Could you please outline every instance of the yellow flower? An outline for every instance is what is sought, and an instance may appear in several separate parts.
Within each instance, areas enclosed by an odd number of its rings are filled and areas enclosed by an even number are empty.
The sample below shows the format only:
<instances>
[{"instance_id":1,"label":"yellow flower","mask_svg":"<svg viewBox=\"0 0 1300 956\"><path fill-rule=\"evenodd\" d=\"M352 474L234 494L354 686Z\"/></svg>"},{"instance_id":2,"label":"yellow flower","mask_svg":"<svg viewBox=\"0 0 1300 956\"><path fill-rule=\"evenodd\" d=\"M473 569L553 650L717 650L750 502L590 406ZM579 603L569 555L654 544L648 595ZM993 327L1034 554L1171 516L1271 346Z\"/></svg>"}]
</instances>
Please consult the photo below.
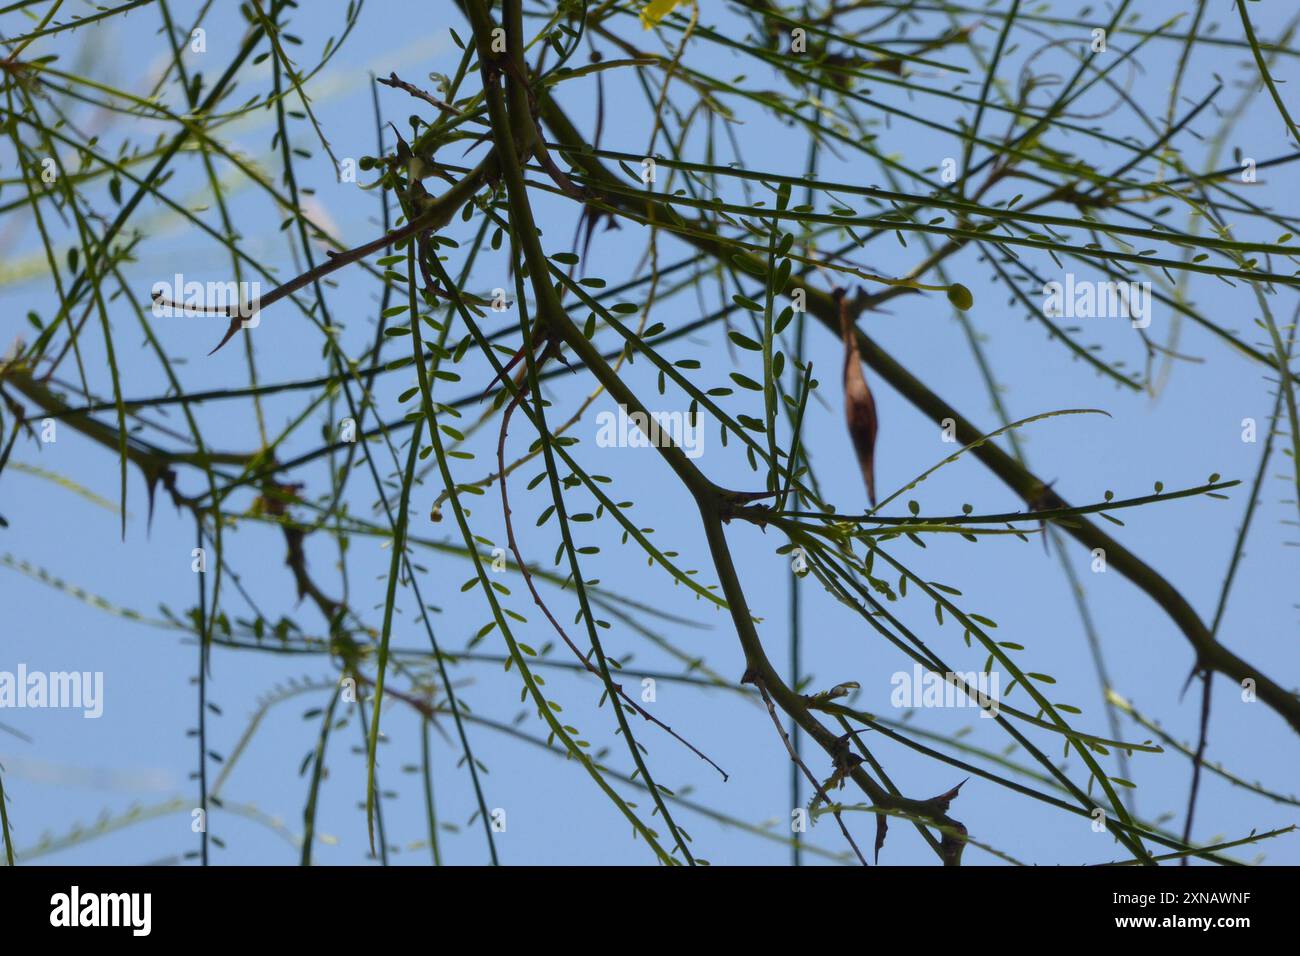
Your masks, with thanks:
<instances>
[{"instance_id":1,"label":"yellow flower","mask_svg":"<svg viewBox=\"0 0 1300 956\"><path fill-rule=\"evenodd\" d=\"M661 20L669 14L678 6L690 1L688 0L651 0L641 9L640 18L643 28L648 30L658 25Z\"/></svg>"}]
</instances>

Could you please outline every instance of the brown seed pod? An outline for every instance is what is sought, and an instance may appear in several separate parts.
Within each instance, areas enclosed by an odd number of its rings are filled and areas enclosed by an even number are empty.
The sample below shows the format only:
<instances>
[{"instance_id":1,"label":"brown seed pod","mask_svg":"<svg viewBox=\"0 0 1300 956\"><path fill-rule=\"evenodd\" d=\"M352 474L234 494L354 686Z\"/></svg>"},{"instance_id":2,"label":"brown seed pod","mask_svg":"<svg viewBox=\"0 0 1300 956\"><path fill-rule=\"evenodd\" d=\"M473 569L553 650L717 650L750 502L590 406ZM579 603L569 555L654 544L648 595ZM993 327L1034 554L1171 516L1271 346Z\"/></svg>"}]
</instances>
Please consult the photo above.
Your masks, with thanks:
<instances>
[{"instance_id":1,"label":"brown seed pod","mask_svg":"<svg viewBox=\"0 0 1300 956\"><path fill-rule=\"evenodd\" d=\"M876 502L874 471L874 450L878 427L877 414L873 396L865 378L848 301L844 289L835 289L832 294L839 306L840 323L845 352L843 378L846 425L861 469L869 500L874 508Z\"/></svg>"}]
</instances>

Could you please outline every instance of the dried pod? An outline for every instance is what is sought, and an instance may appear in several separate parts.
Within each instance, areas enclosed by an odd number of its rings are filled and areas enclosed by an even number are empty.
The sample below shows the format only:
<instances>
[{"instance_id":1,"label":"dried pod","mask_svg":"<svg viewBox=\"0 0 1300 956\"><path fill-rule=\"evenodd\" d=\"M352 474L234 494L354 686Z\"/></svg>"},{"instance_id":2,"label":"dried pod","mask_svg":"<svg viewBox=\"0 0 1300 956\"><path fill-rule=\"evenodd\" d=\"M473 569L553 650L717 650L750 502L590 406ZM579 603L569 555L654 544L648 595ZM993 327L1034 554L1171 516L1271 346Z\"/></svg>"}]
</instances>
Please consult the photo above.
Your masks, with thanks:
<instances>
[{"instance_id":1,"label":"dried pod","mask_svg":"<svg viewBox=\"0 0 1300 956\"><path fill-rule=\"evenodd\" d=\"M862 370L862 363L848 301L843 289L836 289L832 294L838 304L841 330L845 352L843 379L846 425L861 469L869 500L874 508L876 502L874 471L874 450L878 427L875 402Z\"/></svg>"}]
</instances>

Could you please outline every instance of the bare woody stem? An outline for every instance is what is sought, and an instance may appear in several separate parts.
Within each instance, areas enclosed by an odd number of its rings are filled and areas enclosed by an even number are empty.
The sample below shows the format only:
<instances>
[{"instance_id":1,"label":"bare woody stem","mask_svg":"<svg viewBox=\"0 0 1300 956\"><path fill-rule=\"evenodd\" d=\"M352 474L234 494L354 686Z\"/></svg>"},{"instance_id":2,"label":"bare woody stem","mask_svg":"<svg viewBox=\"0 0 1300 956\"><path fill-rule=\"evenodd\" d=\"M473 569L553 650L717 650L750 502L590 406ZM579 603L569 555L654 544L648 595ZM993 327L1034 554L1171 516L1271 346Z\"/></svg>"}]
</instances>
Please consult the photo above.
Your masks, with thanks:
<instances>
[{"instance_id":1,"label":"bare woody stem","mask_svg":"<svg viewBox=\"0 0 1300 956\"><path fill-rule=\"evenodd\" d=\"M316 282L335 271L408 238L442 228L485 182L494 177L497 167L496 153L491 153L452 187L434 199L425 210L402 226L364 244L340 253L331 253L326 261L277 287L257 301L254 313L262 311L282 299ZM209 354L213 354L224 346L240 328L247 317L235 316L224 337Z\"/></svg>"}]
</instances>

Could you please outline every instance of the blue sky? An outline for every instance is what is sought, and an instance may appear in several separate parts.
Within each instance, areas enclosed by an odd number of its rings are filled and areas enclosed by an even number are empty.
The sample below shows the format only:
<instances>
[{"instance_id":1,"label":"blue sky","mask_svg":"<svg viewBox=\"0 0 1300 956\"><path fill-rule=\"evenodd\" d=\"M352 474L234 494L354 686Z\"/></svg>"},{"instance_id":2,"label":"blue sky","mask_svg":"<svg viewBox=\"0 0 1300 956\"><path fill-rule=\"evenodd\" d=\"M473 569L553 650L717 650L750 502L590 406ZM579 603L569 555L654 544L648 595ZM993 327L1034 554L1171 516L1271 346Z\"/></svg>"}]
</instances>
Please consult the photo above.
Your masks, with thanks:
<instances>
[{"instance_id":1,"label":"blue sky","mask_svg":"<svg viewBox=\"0 0 1300 956\"><path fill-rule=\"evenodd\" d=\"M160 496L150 527L143 479L130 471L126 538L115 512L13 464L0 478L2 669L103 671L106 711L97 721L56 709L0 714L31 741L0 733L0 755L18 848L142 808L165 808L147 819L35 856L32 863L141 863L177 859L197 846L188 811L195 803L195 645L181 635L106 612L14 569L19 561L149 618L194 606L193 521ZM1269 421L1273 386L1261 367L1184 321L1171 371L1157 395L1119 389L1053 343L968 249L945 265L975 296L969 316L1013 420L1057 409L1096 408L1108 414L1049 418L1019 432L1030 466L1075 504L1202 484L1212 472L1243 481L1220 501L1198 497L1127 511L1113 534L1164 575L1210 620L1263 445L1241 441L1241 420ZM269 708L231 772L211 821L215 863L292 864L308 785L298 768L313 746L333 667L325 658L214 650L209 745L229 757L265 696L297 679L310 685ZM894 541L890 552L923 577L960 587L962 608L996 619L998 639L1021 643L1020 666L1055 677L1050 699L1080 707L1076 727L1109 733L1082 623L1059 559L1036 539L933 537L925 550ZM497 849L505 863L651 863L653 856L578 766L497 729L468 725L489 804L508 813ZM653 711L729 772L727 782L666 735L636 726L657 780L684 797L781 834L790 815L788 758L763 709L731 692L660 681ZM415 83L454 70L459 56L446 27L468 34L453 7L369 2L345 48L312 86L315 112L340 158L373 155L376 142L368 73L393 71ZM1200 686L1180 694L1193 660L1186 640L1157 606L1116 572L1092 573L1088 552L1071 542L1064 553L1082 583L1116 690L1181 741L1196 735ZM1296 505L1282 436L1219 634L1225 644L1290 688L1298 684ZM867 334L983 429L999 424L964 328L942 293L898 298L860 323ZM644 618L663 638L736 681L745 667L728 615L686 593L605 523L582 529L603 551L585 570L608 587L694 625ZM652 449L596 447L597 413L615 408L603 395L574 429L582 462L613 480L614 495L706 584L715 583L691 498ZM951 807L975 838L1027 863L1094 863L1119 857L1122 848L1080 819L974 778ZM809 578L801 586L804 666L814 690L851 680L862 686L854 705L892 720L891 676L911 664ZM1280 718L1218 677L1208 757L1281 794L1296 790L1296 739ZM420 724L407 707L386 707L379 773L392 864L429 862L419 774ZM838 341L810 322L807 342L824 402L809 402L806 437L825 495L844 512L864 507L862 484L841 420ZM318 819L320 864L367 863L363 737L355 718L333 737ZM69 63L85 48L93 76L138 92L166 58L156 10L151 8L42 43ZM225 281L230 260L211 239L147 201L138 214L145 237L125 274L145 302L152 282L177 274ZM733 521L727 533L770 658L787 661L790 566L778 534ZM879 411L876 485L889 494L952 452L938 427L867 370ZM278 530L247 521L226 534L227 559L266 615L292 614L311 634L325 630L310 602L295 606ZM919 177L961 152L952 106L936 97L906 96L882 83L872 94L944 127L927 129L901 116L872 117L888 152ZM337 181L307 122L294 123L293 144L315 152L298 166L318 217L350 246L378 236L376 193ZM438 818L459 828L440 836L445 861L479 865L487 856L468 777L448 721L432 738ZM463 560L419 550L422 586L443 646L463 648L490 616ZM217 326L201 319L164 319L152 325L191 391L248 382L241 341L208 358ZM263 383L324 375L318 332L285 303L267 312L253 334ZM1021 502L969 455L888 508L901 515L910 496L929 514L1016 511ZM1297 810L1205 776L1194 837L1205 842L1293 824ZM19 439L12 463L71 477L111 503L118 499L117 458L63 426L53 445ZM543 739L546 729L520 700L518 675L486 661L456 667L457 690L478 715ZM548 693L565 705L564 717L624 772L630 761L594 681L546 669ZM1136 809L1181 830L1191 763L1173 751L1131 759ZM231 208L248 251L286 279L298 270L277 210L255 189L236 179ZM751 109L739 109L734 130L745 167L799 175L806 161L804 138ZM716 864L784 864L789 848L676 808L698 854ZM346 270L328 295L344 348L356 355L374 338L378 284ZM1178 116L1225 78L1217 108L1238 103L1249 53L1208 46L1191 55ZM639 153L651 137L644 95L630 75L610 74L604 146ZM159 395L165 383L127 302L110 304L126 396ZM1157 39L1116 74L1131 97L1160 119L1181 44ZM1199 310L1250 343L1263 339L1251 290L1199 276L1187 290ZM390 553L378 538L352 538L348 588L354 608L377 628ZM905 794L924 798L950 789L966 775L881 739L873 751ZM958 670L979 669L985 656L914 596L890 608ZM1273 103L1253 94L1224 149L1262 160L1290 152ZM616 283L643 271L644 233L627 224L598 236L581 271ZM22 315L55 311L49 276L38 271L0 286L3 344L32 333ZM1001 753L1009 739L970 710L923 709L905 718L918 728ZM196 411L213 448L246 451L258 443L251 404L207 402ZM524 467L509 485L522 549L547 562L558 540L532 524L550 496L524 490L536 464ZM667 346L669 359L698 358L706 387L724 383L734 359L717 324ZM681 673L681 664L618 621L603 639L628 668ZM698 465L717 483L744 489L763 482L710 426ZM1145 354L1126 320L1078 320L1080 339L1141 369ZM204 54L187 54L187 65L215 76L243 38L231 7L213 12ZM700 43L691 65L719 78L745 73L757 88L777 87L781 76L735 54ZM221 135L278 175L269 113L226 127ZM574 230L571 203L543 196L535 202L547 252L567 251ZM426 520L441 486L435 471L414 491L412 535L457 543L453 522ZM904 274L924 253L884 236L857 259L880 274ZM294 22L309 52L340 31L343 6L314 4ZM913 829L895 822L881 862L926 865L935 859ZM1012 83L1039 42L1089 39L1042 25L1010 52L1000 76ZM476 460L455 463L457 479L473 481L495 467L495 423L469 441ZM513 573L511 606L529 618L517 637L539 648L554 637ZM652 408L681 409L641 361L620 373ZM308 541L309 564L327 592L341 591L334 547L319 534ZM394 647L428 648L412 597L400 591ZM562 376L550 392L553 421L568 415L593 386L589 377ZM1286 214L1288 168L1262 172L1249 198ZM824 156L822 179L887 186L877 168ZM496 489L472 502L475 531L505 545ZM486 255L466 286L478 294L512 284L502 254ZM1078 122L1147 143L1151 135L1126 109ZM201 164L188 155L168 193L205 207ZM702 314L695 294L659 302L650 319L674 327ZM409 370L387 376L377 394L386 421L401 417L397 396L415 382ZM263 403L273 433L303 412L303 392ZM83 111L108 144L155 132ZM746 27L725 4L702 0L701 20L741 37ZM1257 33L1272 38L1284 27L1285 4L1251 4ZM1088 774L1053 734L1029 734L1080 783ZM3 253L8 267L40 260L30 223ZM382 90L383 115L397 123L426 108L394 90ZM1300 841L1293 833L1265 844L1266 863L1300 863ZM87 346L87 373L99 395L111 394L98 335ZM350 508L372 521L373 484L360 472L351 479ZM325 416L319 409L287 445L285 457L313 449ZM1106 169L1127 158L1079 136L1071 148ZM562 87L561 103L588 128L590 94ZM488 379L480 360L442 396L460 398ZM266 64L248 70L232 103L270 85ZM328 472L317 463L296 475L313 497L328 491ZM978 78L935 74L928 85L978 95ZM829 819L814 827L810 842L840 854L840 837ZM1175 317L1157 304L1149 334L1165 343ZM1293 57L1273 70L1287 101L1298 77ZM228 580L222 605L232 617L252 616ZM1290 321L1295 298L1288 289L1270 299L1279 322ZM1216 11L1220 35L1240 36L1235 9ZM1274 226L1247 220L1242 237L1273 241ZM628 19L621 33L654 50L660 43ZM508 448L520 455L530 437L516 416ZM1202 169L1205 144L1186 137L1186 162ZM548 589L562 620L572 620L572 598ZM661 264L691 254L664 236ZM514 311L485 320L491 332L517 323ZM1152 735L1125 719L1122 736L1139 743ZM868 846L874 825L858 814L853 831ZM504 653L495 632L475 649L488 656ZM1192 129L1208 139L1219 121L1207 113ZM197 4L174 3L175 19L186 23ZM972 846L967 864L1002 862ZM727 409L754 412L752 399L731 398ZM1001 134L1006 119L989 114L984 129ZM13 14L0 21L5 36L22 29ZM997 30L985 25L977 34L990 50ZM202 477L190 471L181 486L196 492ZM1120 32L1109 43L1122 52L1133 40Z\"/></svg>"}]
</instances>

